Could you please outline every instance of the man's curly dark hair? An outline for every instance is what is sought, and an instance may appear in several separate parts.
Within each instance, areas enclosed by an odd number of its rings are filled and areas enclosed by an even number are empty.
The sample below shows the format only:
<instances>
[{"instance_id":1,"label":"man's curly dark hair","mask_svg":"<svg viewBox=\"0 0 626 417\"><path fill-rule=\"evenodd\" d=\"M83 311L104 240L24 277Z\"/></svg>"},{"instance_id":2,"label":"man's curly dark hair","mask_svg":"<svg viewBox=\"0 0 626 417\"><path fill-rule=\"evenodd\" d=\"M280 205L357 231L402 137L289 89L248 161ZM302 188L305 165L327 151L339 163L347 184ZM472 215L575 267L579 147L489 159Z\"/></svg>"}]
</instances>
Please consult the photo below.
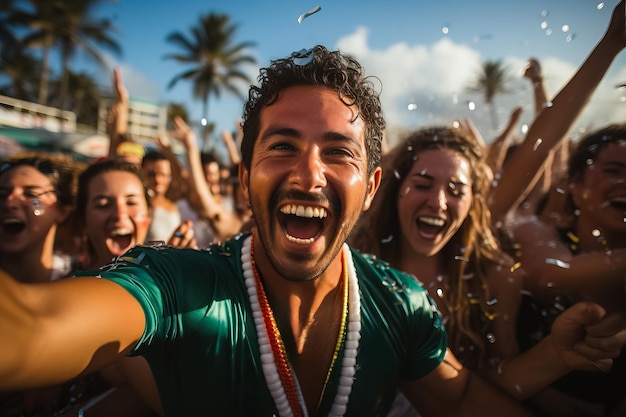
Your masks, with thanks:
<instances>
[{"instance_id":1,"label":"man's curly dark hair","mask_svg":"<svg viewBox=\"0 0 626 417\"><path fill-rule=\"evenodd\" d=\"M381 164L381 146L385 124L378 92L375 88L371 78L366 76L360 63L339 51L330 51L323 46L318 45L310 50L291 53L289 57L272 61L269 67L261 69L258 79L259 86L251 86L243 117L243 137L241 145L242 164L250 170L254 145L260 129L260 113L263 108L273 104L278 98L281 91L293 86L320 86L333 89L347 106L354 106L358 109L357 115L363 119L366 127L365 136L365 143L368 159L368 176Z\"/></svg>"}]
</instances>

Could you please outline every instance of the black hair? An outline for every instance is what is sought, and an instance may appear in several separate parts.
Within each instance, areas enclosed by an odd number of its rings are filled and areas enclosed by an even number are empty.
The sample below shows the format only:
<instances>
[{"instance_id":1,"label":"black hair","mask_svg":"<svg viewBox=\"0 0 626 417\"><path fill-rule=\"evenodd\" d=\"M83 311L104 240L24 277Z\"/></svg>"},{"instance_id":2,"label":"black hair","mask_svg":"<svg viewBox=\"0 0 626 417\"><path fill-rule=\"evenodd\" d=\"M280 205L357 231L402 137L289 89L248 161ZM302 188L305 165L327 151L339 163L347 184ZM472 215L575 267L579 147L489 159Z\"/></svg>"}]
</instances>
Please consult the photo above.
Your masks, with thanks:
<instances>
[{"instance_id":1,"label":"black hair","mask_svg":"<svg viewBox=\"0 0 626 417\"><path fill-rule=\"evenodd\" d=\"M354 106L365 123L365 143L368 159L368 177L381 162L381 147L385 125L379 96L370 77L365 77L362 66L354 59L338 51L330 51L323 46L318 45L310 49L292 53L289 57L272 61L269 67L262 69L258 78L259 86L251 86L245 107L242 125L243 135L241 146L242 163L249 170L251 165L253 149L260 129L260 113L263 108L272 104L278 99L280 92L290 87L305 85L326 87L335 90L342 101L348 106Z\"/></svg>"},{"instance_id":2,"label":"black hair","mask_svg":"<svg viewBox=\"0 0 626 417\"><path fill-rule=\"evenodd\" d=\"M75 167L70 159L61 156L57 157L51 155L36 153L28 153L26 154L15 155L0 163L0 176L14 168L20 166L29 166L35 168L42 174L49 178L54 188L58 199L57 202L59 206L73 206L76 192L76 176Z\"/></svg>"}]
</instances>

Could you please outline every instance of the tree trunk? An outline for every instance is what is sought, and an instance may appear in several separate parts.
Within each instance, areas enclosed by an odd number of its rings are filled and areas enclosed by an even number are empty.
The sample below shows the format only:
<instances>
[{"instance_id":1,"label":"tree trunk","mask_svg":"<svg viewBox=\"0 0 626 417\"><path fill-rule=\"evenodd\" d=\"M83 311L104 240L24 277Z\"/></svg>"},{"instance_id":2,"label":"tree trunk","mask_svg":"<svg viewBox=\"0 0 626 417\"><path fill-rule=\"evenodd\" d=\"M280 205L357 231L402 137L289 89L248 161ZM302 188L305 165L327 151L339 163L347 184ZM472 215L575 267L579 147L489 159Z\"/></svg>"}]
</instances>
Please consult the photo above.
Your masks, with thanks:
<instances>
[{"instance_id":1,"label":"tree trunk","mask_svg":"<svg viewBox=\"0 0 626 417\"><path fill-rule=\"evenodd\" d=\"M58 105L60 109L66 110L67 104L69 78L68 61L69 60L68 55L63 49L61 52L61 66L62 70L60 88L59 101Z\"/></svg>"},{"instance_id":2,"label":"tree trunk","mask_svg":"<svg viewBox=\"0 0 626 417\"><path fill-rule=\"evenodd\" d=\"M49 52L51 47L52 41L52 33L48 32L44 41L43 49L41 74L39 90L39 98L38 102L42 105L46 105L47 103L48 84L49 78L48 64L49 60Z\"/></svg>"},{"instance_id":3,"label":"tree trunk","mask_svg":"<svg viewBox=\"0 0 626 417\"><path fill-rule=\"evenodd\" d=\"M498 130L498 120L496 108L495 104L492 99L489 105L490 117L493 130L495 134Z\"/></svg>"},{"instance_id":4,"label":"tree trunk","mask_svg":"<svg viewBox=\"0 0 626 417\"><path fill-rule=\"evenodd\" d=\"M207 94L204 99L203 104L203 110L202 117L206 119L206 125L202 125L201 131L202 143L202 150L205 151L208 149L209 130L207 127L209 126L208 115L209 99Z\"/></svg>"}]
</instances>

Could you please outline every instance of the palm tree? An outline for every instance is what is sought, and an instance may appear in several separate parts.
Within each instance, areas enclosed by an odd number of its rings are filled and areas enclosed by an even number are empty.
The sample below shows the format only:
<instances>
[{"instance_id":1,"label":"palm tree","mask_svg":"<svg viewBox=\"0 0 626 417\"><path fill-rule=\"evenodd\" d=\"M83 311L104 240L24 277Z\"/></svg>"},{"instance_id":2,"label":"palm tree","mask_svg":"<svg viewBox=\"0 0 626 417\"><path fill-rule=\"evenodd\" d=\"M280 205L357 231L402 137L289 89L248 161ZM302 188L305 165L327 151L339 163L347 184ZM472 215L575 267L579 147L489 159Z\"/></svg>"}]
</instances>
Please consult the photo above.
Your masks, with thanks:
<instances>
[{"instance_id":1,"label":"palm tree","mask_svg":"<svg viewBox=\"0 0 626 417\"><path fill-rule=\"evenodd\" d=\"M492 126L495 131L498 127L497 115L494 103L495 96L500 93L508 93L510 92L505 86L507 79L506 70L501 61L487 61L482 64L482 71L479 75L476 84L470 88L470 90L482 93L484 97L485 103L489 106Z\"/></svg>"},{"instance_id":2,"label":"palm tree","mask_svg":"<svg viewBox=\"0 0 626 417\"><path fill-rule=\"evenodd\" d=\"M0 65L1 65L19 51L19 41L11 29L12 19L12 14L14 9L13 0L0 0Z\"/></svg>"},{"instance_id":3,"label":"palm tree","mask_svg":"<svg viewBox=\"0 0 626 417\"><path fill-rule=\"evenodd\" d=\"M78 48L82 48L97 62L103 64L104 60L95 45L106 48L117 54L121 54L121 49L117 42L109 34L115 30L111 21L107 18L95 19L92 15L94 9L102 0L29 0L33 7L33 12L23 11L17 15L22 23L34 30L23 39L27 46L41 46L43 50L42 57L41 80L39 98L40 104L47 104L49 69L49 52L54 45L59 47L61 62L61 73L60 106L64 107L67 94L69 72L68 63Z\"/></svg>"},{"instance_id":4,"label":"palm tree","mask_svg":"<svg viewBox=\"0 0 626 417\"><path fill-rule=\"evenodd\" d=\"M92 77L84 72L76 73L68 70L68 82L67 84L69 107L75 110L77 123L82 124L96 128L98 121L98 110L102 94L98 85Z\"/></svg>"},{"instance_id":5,"label":"palm tree","mask_svg":"<svg viewBox=\"0 0 626 417\"><path fill-rule=\"evenodd\" d=\"M181 52L166 55L165 59L173 59L183 64L192 66L185 71L175 76L168 85L170 89L181 79L193 81L193 98L203 100L203 117L207 118L210 95L220 96L222 90L227 90L243 99L244 95L239 91L235 83L237 81L251 82L250 78L240 70L241 65L246 63L255 64L256 60L253 56L245 54L245 49L254 46L254 42L242 42L234 45L234 36L237 26L231 23L228 15L210 13L200 17L199 26L190 28L190 38L179 32L170 33L165 40L181 48ZM203 139L206 140L206 134L203 132Z\"/></svg>"},{"instance_id":6,"label":"palm tree","mask_svg":"<svg viewBox=\"0 0 626 417\"><path fill-rule=\"evenodd\" d=\"M190 124L189 115L188 111L185 105L182 103L173 102L168 104L167 109L167 129L174 129L172 121L177 117L181 117L187 124Z\"/></svg>"},{"instance_id":7,"label":"palm tree","mask_svg":"<svg viewBox=\"0 0 626 417\"><path fill-rule=\"evenodd\" d=\"M19 48L11 53L2 54L0 61L0 71L7 77L9 81L6 85L0 86L0 94L11 96L18 99L29 101L36 101L37 97L37 87L39 76L39 71L40 61L29 54L26 48Z\"/></svg>"}]
</instances>

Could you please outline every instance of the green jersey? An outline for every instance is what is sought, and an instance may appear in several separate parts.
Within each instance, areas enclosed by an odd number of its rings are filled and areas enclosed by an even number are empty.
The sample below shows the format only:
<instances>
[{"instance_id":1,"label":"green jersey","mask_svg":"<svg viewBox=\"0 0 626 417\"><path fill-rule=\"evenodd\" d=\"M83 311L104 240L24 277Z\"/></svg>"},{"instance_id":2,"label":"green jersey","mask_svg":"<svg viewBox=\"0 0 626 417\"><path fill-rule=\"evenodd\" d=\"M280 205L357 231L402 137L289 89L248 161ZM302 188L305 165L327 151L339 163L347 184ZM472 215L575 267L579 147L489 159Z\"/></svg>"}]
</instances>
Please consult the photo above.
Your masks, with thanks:
<instances>
[{"instance_id":1,"label":"green jersey","mask_svg":"<svg viewBox=\"0 0 626 417\"><path fill-rule=\"evenodd\" d=\"M119 284L137 299L145 311L146 324L144 333L131 354L144 356L150 364L159 389L166 416L273 416L278 414L263 374L256 330L241 264L241 249L246 236L241 235L221 245L214 245L203 251L165 247L138 246L98 271L84 272L78 275L98 275ZM356 372L346 412L347 416L385 416L395 397L398 381L415 380L428 374L440 364L446 352L447 338L440 314L424 287L413 277L392 268L385 262L359 253L352 248L351 252L358 280L361 300L361 336L356 363ZM327 415L335 397L340 376L340 365L335 365L323 395L319 415Z\"/></svg>"}]
</instances>

